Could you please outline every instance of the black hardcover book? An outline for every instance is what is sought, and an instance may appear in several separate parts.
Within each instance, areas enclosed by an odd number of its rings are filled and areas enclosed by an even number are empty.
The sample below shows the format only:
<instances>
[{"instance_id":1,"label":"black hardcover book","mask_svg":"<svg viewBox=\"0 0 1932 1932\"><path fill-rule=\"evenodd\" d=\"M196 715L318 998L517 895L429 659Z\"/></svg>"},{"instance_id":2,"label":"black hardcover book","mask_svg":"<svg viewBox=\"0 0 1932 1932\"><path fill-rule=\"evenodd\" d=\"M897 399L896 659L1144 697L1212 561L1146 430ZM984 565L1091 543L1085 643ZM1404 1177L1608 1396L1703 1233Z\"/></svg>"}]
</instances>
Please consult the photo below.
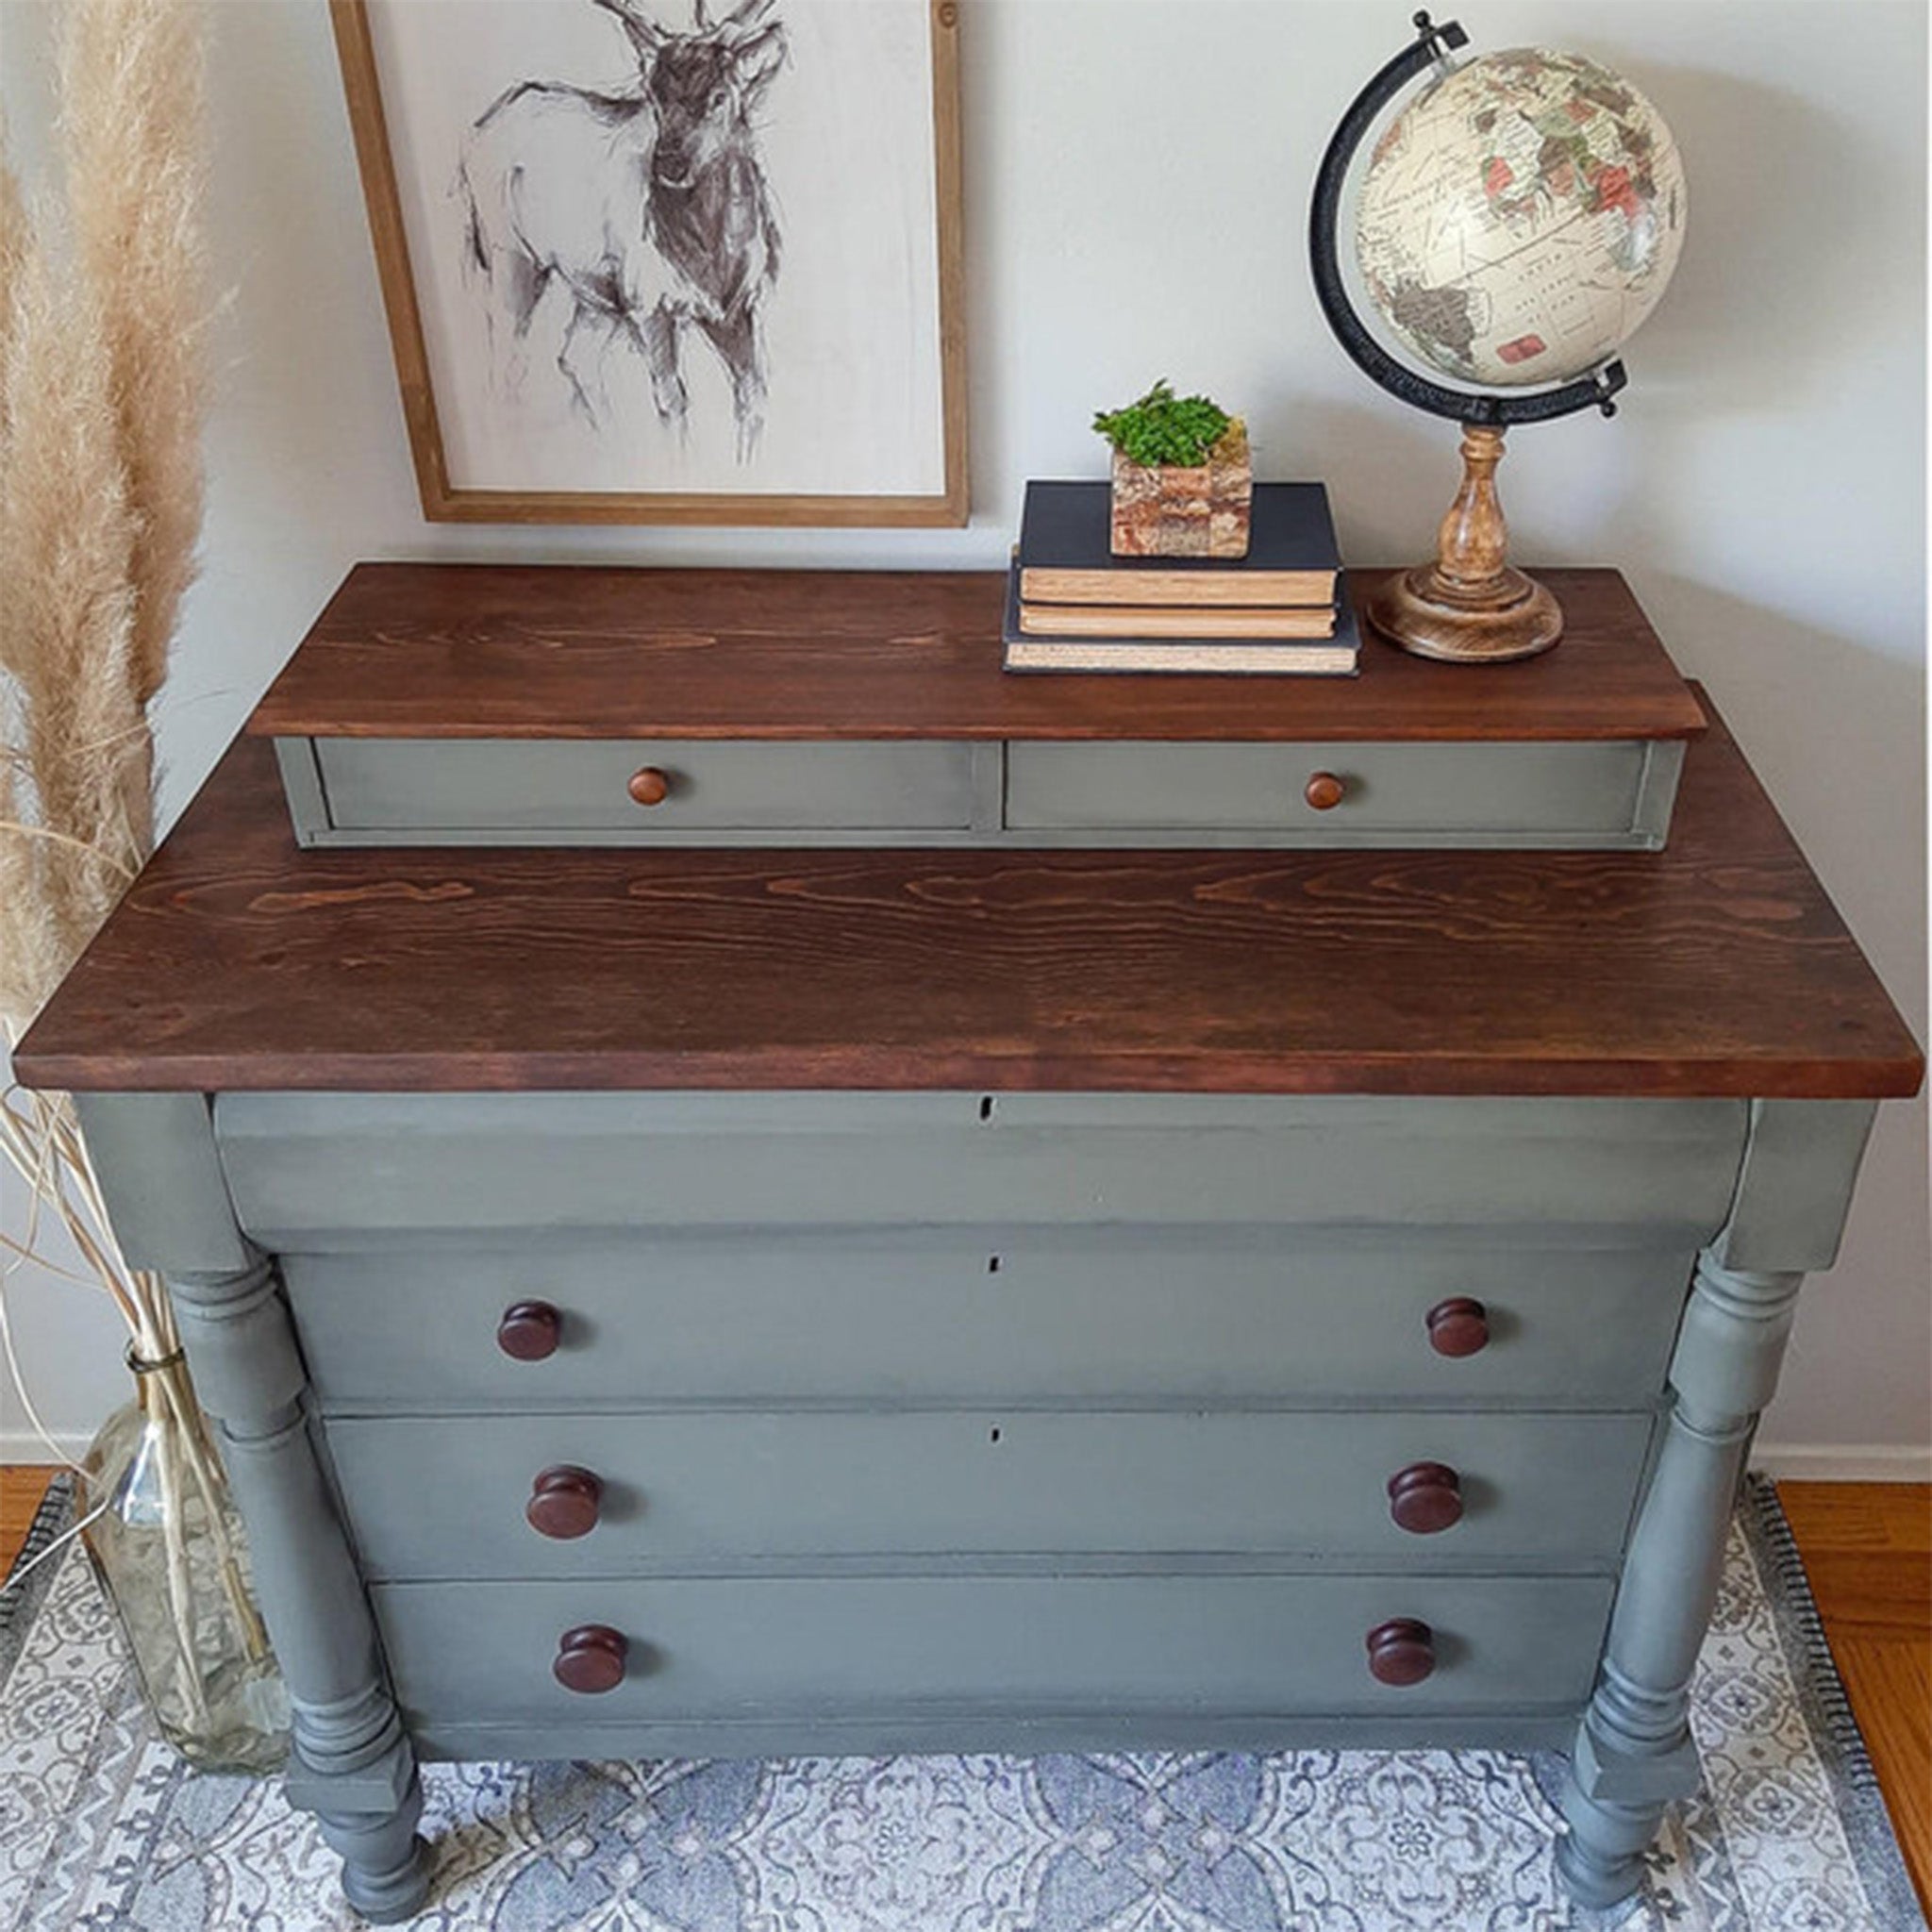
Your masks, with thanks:
<instances>
[{"instance_id":1,"label":"black hardcover book","mask_svg":"<svg viewBox=\"0 0 1932 1932\"><path fill-rule=\"evenodd\" d=\"M1021 626L1021 567L1017 556L1009 571L1003 631L1006 671L1021 673L1038 672L1353 675L1358 671L1359 635L1351 601L1338 577L1333 636L1316 641L1232 641L1214 639L1045 637L1025 633Z\"/></svg>"},{"instance_id":2,"label":"black hardcover book","mask_svg":"<svg viewBox=\"0 0 1932 1932\"><path fill-rule=\"evenodd\" d=\"M1254 486L1249 553L1244 558L1115 558L1110 551L1109 487L1108 481L1031 481L1026 486L1018 550L1022 598L1027 603L1207 606L1326 606L1334 599L1341 559L1325 490L1320 482L1257 483Z\"/></svg>"}]
</instances>

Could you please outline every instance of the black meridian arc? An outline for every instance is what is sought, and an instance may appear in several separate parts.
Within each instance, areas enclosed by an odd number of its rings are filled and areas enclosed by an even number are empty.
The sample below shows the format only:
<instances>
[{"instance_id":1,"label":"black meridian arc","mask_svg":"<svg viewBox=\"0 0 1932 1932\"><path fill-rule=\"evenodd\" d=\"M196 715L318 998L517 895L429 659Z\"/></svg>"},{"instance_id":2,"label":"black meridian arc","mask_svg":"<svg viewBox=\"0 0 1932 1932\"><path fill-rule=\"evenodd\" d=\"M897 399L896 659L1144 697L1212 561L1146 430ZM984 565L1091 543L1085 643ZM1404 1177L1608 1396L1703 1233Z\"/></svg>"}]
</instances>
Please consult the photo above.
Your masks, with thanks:
<instances>
[{"instance_id":1,"label":"black meridian arc","mask_svg":"<svg viewBox=\"0 0 1932 1932\"><path fill-rule=\"evenodd\" d=\"M1345 292L1337 254L1342 186L1353 157L1378 114L1424 69L1468 42L1468 36L1455 21L1435 26L1425 11L1413 17L1418 38L1374 75L1347 110L1330 140L1316 177L1310 214L1309 253L1317 298L1326 321L1348 355L1376 385L1416 408L1460 423L1499 426L1551 420L1591 407L1613 416L1615 395L1628 381L1622 359L1613 359L1591 375L1554 389L1511 396L1458 391L1429 380L1390 356L1369 332Z\"/></svg>"}]
</instances>

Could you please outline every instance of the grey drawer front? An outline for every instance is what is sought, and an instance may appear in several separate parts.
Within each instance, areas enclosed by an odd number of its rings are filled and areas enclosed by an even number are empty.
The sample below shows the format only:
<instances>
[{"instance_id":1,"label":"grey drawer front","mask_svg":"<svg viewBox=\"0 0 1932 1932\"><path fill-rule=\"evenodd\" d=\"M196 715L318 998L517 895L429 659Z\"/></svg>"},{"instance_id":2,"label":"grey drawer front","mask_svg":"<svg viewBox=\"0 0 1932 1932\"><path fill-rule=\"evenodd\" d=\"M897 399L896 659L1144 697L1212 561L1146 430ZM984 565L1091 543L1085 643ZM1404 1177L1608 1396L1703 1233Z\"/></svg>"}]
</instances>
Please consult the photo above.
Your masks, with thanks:
<instances>
[{"instance_id":1,"label":"grey drawer front","mask_svg":"<svg viewBox=\"0 0 1932 1932\"><path fill-rule=\"evenodd\" d=\"M1184 1707L1119 1713L1095 1708L1065 1713L1016 1707L928 1713L914 1707L871 1710L820 1710L769 1720L755 1716L663 1722L633 1711L629 1718L598 1722L593 1712L569 1712L541 1720L478 1724L416 1715L409 1736L418 1761L497 1762L506 1760L601 1759L1005 1753L1019 1755L1110 1752L1298 1751L1452 1749L1567 1752L1574 1740L1578 1708L1573 1704L1524 1711L1494 1706L1460 1712L1391 1710L1348 1715L1231 1713L1203 1716Z\"/></svg>"},{"instance_id":2,"label":"grey drawer front","mask_svg":"<svg viewBox=\"0 0 1932 1932\"><path fill-rule=\"evenodd\" d=\"M1648 1405L1659 1388L1690 1274L1690 1250L1530 1246L1511 1250L1448 1238L1320 1237L1296 1230L1002 1229L858 1236L799 1233L777 1239L524 1237L491 1246L284 1256L282 1264L309 1372L326 1409L421 1410L697 1401L1068 1404L1383 1400L1611 1408ZM493 1341L503 1308L525 1297L550 1301L563 1316L559 1349L543 1361L512 1360ZM1425 1312L1452 1295L1474 1295L1489 1307L1492 1341L1480 1354L1448 1359L1427 1345Z\"/></svg>"},{"instance_id":3,"label":"grey drawer front","mask_svg":"<svg viewBox=\"0 0 1932 1932\"><path fill-rule=\"evenodd\" d=\"M297 836L307 843L813 844L1259 847L1394 845L1656 849L1665 841L1684 750L1678 741L1307 743L911 740L743 741L289 738L275 743ZM669 796L648 808L632 802L627 782L644 765L668 775ZM1307 806L1304 791L1314 772L1331 772L1345 783L1341 803L1324 812Z\"/></svg>"},{"instance_id":4,"label":"grey drawer front","mask_svg":"<svg viewBox=\"0 0 1932 1932\"><path fill-rule=\"evenodd\" d=\"M323 739L313 741L329 823L338 829L491 833L551 829L619 831L647 842L656 836L697 830L821 827L963 828L971 823L973 747L963 741L495 741ZM628 780L647 765L665 772L672 789L661 804L642 808L628 795Z\"/></svg>"},{"instance_id":5,"label":"grey drawer front","mask_svg":"<svg viewBox=\"0 0 1932 1932\"><path fill-rule=\"evenodd\" d=\"M876 1576L376 1585L372 1592L399 1700L408 1714L470 1724L575 1718L582 1724L917 1708L1140 1712L1398 1714L1580 1703L1590 1690L1610 1600L1612 1580L1593 1575L1518 1578L1395 1575L1110 1575L1058 1576ZM600 1697L570 1693L551 1674L558 1639L568 1628L599 1623L625 1632L632 1654L625 1680ZM1422 1683L1400 1690L1376 1683L1365 1668L1365 1633L1390 1617L1420 1617L1437 1632L1438 1669Z\"/></svg>"},{"instance_id":6,"label":"grey drawer front","mask_svg":"<svg viewBox=\"0 0 1932 1932\"><path fill-rule=\"evenodd\" d=\"M1305 833L1315 843L1349 843L1365 834L1429 840L1454 834L1458 843L1591 843L1641 826L1654 747L1642 741L1534 743L1190 743L1113 741L1084 743L1013 742L1008 748L1005 819L1010 828L1174 827ZM1326 772L1343 780L1343 797L1326 811L1311 808L1304 795L1310 776ZM1674 784L1676 748L1658 748Z\"/></svg>"},{"instance_id":7,"label":"grey drawer front","mask_svg":"<svg viewBox=\"0 0 1932 1932\"><path fill-rule=\"evenodd\" d=\"M1620 1243L1697 1245L1723 1224L1734 1189L1748 1120L1744 1102L1063 1094L795 1093L398 1094L230 1093L217 1099L214 1117L225 1167L242 1226L274 1251L351 1245L368 1237L541 1227L635 1227L1294 1223L1324 1225L1615 1227Z\"/></svg>"},{"instance_id":8,"label":"grey drawer front","mask_svg":"<svg viewBox=\"0 0 1932 1932\"><path fill-rule=\"evenodd\" d=\"M381 1578L622 1575L734 1558L997 1554L1232 1553L1491 1567L1524 1557L1559 1567L1611 1567L1620 1552L1651 1429L1649 1415L1491 1416L1421 1413L1051 1413L987 1410L893 1414L731 1412L333 1421L327 1436L365 1574ZM560 1541L536 1533L523 1514L537 1472L560 1463L590 1469L605 1483L600 1521L585 1537ZM1386 1484L1397 1471L1424 1460L1449 1464L1463 1476L1464 1520L1432 1535L1407 1533L1391 1521Z\"/></svg>"}]
</instances>

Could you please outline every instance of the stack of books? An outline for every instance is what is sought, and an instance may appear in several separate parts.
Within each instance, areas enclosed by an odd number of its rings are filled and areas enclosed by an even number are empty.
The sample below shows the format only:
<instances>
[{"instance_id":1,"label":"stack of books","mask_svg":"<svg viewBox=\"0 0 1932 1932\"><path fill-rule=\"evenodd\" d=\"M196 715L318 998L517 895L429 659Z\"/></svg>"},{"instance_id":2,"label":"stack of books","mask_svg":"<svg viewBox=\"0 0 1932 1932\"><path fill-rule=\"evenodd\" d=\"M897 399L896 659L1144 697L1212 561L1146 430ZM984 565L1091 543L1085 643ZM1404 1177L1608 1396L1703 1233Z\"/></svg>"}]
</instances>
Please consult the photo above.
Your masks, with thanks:
<instances>
[{"instance_id":1,"label":"stack of books","mask_svg":"<svg viewBox=\"0 0 1932 1932\"><path fill-rule=\"evenodd\" d=\"M1111 555L1108 482L1032 481L1027 485L1019 541L1011 567L1004 634L1008 670L1352 675L1357 670L1358 636L1347 598L1325 490L1320 483L1256 483L1253 491L1251 546L1245 559L1120 558Z\"/></svg>"}]
</instances>

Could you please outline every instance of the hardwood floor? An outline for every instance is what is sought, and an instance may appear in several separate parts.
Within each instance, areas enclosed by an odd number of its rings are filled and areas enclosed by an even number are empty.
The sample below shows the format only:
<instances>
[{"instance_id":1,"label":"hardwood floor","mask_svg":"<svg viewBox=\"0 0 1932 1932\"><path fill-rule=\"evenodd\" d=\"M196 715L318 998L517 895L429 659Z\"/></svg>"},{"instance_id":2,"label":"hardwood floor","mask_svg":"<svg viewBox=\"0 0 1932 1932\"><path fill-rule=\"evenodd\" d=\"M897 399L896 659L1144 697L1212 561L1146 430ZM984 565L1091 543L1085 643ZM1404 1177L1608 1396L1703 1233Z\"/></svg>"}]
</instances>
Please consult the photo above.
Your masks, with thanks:
<instances>
[{"instance_id":1,"label":"hardwood floor","mask_svg":"<svg viewBox=\"0 0 1932 1932\"><path fill-rule=\"evenodd\" d=\"M1793 1529L1834 1653L1874 1761L1913 1882L1932 1917L1932 1487L1902 1484L1785 1484L1778 1485L1780 1499ZM12 1561L53 1469L35 1466L0 1467L0 1572Z\"/></svg>"},{"instance_id":2,"label":"hardwood floor","mask_svg":"<svg viewBox=\"0 0 1932 1932\"><path fill-rule=\"evenodd\" d=\"M0 1465L0 1576L8 1569L20 1548L49 1480L58 1471L56 1466L27 1465Z\"/></svg>"},{"instance_id":3,"label":"hardwood floor","mask_svg":"<svg viewBox=\"0 0 1932 1932\"><path fill-rule=\"evenodd\" d=\"M1839 1669L1874 1763L1921 1904L1932 1918L1932 1487L1923 1485L1782 1483L1777 1491L1802 1556Z\"/></svg>"}]
</instances>

